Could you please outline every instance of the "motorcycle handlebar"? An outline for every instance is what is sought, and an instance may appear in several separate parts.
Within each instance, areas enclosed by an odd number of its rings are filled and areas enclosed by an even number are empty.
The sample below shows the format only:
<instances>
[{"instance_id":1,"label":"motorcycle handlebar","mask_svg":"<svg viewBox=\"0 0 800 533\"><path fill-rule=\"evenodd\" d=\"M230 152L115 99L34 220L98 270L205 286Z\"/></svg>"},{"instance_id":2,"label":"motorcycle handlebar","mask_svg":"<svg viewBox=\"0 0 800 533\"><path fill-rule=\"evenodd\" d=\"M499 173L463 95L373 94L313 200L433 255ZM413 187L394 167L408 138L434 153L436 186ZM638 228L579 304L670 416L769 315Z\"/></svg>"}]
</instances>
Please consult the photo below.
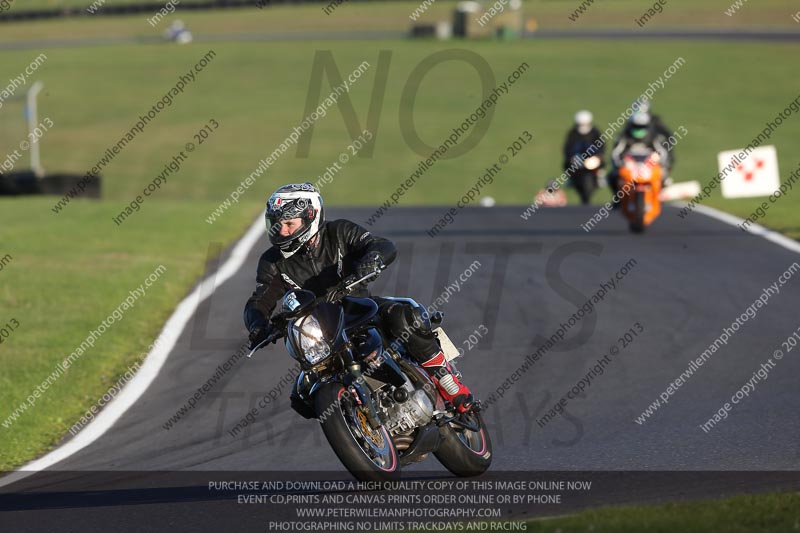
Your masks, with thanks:
<instances>
[{"instance_id":1,"label":"motorcycle handlebar","mask_svg":"<svg viewBox=\"0 0 800 533\"><path fill-rule=\"evenodd\" d=\"M281 330L277 330L271 334L257 345L253 348L247 356L250 359L254 353L268 344L276 341L285 335Z\"/></svg>"},{"instance_id":2,"label":"motorcycle handlebar","mask_svg":"<svg viewBox=\"0 0 800 533\"><path fill-rule=\"evenodd\" d=\"M327 302L332 303L340 300L351 293L356 286L366 281L368 281L378 276L380 270L376 270L360 278L356 279L352 276L344 280L338 285L332 288L323 296L318 297L315 303L315 305L322 302Z\"/></svg>"},{"instance_id":3,"label":"motorcycle handlebar","mask_svg":"<svg viewBox=\"0 0 800 533\"><path fill-rule=\"evenodd\" d=\"M347 279L324 296L317 298L316 304L323 301L329 301L328 296L333 293L340 292L340 297L332 301L338 300L350 293L355 286L378 276L379 271L377 270L353 281L351 277ZM286 335L280 327L251 350L247 357L250 358L254 353L268 344L278 340ZM270 318L273 324L278 324L284 322L287 318L282 312Z\"/></svg>"},{"instance_id":4,"label":"motorcycle handlebar","mask_svg":"<svg viewBox=\"0 0 800 533\"><path fill-rule=\"evenodd\" d=\"M342 286L345 290L349 291L358 284L378 276L378 269L364 276L363 277L348 284L346 279L342 284Z\"/></svg>"}]
</instances>

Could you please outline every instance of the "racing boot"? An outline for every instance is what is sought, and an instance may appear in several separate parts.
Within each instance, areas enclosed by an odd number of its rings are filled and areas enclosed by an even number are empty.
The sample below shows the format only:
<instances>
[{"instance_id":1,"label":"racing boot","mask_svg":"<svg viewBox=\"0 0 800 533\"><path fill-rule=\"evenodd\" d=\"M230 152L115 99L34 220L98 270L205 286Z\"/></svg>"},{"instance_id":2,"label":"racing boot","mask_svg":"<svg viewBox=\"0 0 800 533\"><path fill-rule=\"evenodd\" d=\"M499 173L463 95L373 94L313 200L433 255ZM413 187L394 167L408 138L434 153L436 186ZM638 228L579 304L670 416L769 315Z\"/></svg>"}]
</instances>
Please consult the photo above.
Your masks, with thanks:
<instances>
[{"instance_id":1,"label":"racing boot","mask_svg":"<svg viewBox=\"0 0 800 533\"><path fill-rule=\"evenodd\" d=\"M463 413L467 411L472 407L474 402L473 397L469 389L460 381L459 377L453 370L442 351L441 350L421 365L432 378L438 389L442 397L453 405L459 413Z\"/></svg>"}]
</instances>

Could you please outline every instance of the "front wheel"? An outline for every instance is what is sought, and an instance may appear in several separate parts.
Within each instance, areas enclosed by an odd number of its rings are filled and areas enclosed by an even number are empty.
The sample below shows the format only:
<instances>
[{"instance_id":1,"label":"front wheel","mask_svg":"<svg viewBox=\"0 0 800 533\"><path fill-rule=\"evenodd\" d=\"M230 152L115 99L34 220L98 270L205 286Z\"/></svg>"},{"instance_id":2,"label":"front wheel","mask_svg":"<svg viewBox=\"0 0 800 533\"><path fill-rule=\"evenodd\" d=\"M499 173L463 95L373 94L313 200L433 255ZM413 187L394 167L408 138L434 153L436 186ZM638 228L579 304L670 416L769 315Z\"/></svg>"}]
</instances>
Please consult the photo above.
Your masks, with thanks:
<instances>
[{"instance_id":1,"label":"front wheel","mask_svg":"<svg viewBox=\"0 0 800 533\"><path fill-rule=\"evenodd\" d=\"M352 475L361 481L390 481L400 479L400 464L395 446L387 431L382 427L372 429L365 414L350 394L346 394L346 387L340 383L327 383L321 387L315 396L315 408L325 436L339 459Z\"/></svg>"},{"instance_id":2,"label":"front wheel","mask_svg":"<svg viewBox=\"0 0 800 533\"><path fill-rule=\"evenodd\" d=\"M634 219L630 224L630 228L633 233L643 233L646 227L645 222L646 203L645 196L643 191L637 191L635 194L635 210Z\"/></svg>"},{"instance_id":3,"label":"front wheel","mask_svg":"<svg viewBox=\"0 0 800 533\"><path fill-rule=\"evenodd\" d=\"M589 205L594 188L593 174L586 172L581 172L576 178L576 188L583 205Z\"/></svg>"},{"instance_id":4,"label":"front wheel","mask_svg":"<svg viewBox=\"0 0 800 533\"><path fill-rule=\"evenodd\" d=\"M476 476L481 474L489 468L492 460L492 444L480 413L471 412L464 416L468 423L477 427L479 431L473 431L452 423L442 426L439 430L443 440L439 448L434 454L442 465L455 475L462 477Z\"/></svg>"}]
</instances>

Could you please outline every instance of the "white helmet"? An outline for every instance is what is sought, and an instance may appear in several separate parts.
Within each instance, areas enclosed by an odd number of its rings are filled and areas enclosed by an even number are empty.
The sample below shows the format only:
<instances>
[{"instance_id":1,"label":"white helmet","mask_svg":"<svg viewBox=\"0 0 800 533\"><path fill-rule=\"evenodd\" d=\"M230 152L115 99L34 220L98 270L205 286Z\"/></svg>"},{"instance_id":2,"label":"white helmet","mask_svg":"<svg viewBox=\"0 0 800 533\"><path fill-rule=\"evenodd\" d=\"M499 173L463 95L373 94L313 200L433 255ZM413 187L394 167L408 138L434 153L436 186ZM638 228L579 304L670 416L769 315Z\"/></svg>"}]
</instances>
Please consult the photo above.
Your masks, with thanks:
<instances>
[{"instance_id":1,"label":"white helmet","mask_svg":"<svg viewBox=\"0 0 800 533\"><path fill-rule=\"evenodd\" d=\"M309 182L295 184L289 184L281 187L272 194L267 203L265 215L270 240L273 245L278 247L285 258L290 257L305 243L317 233L324 219L324 213L321 196L313 185ZM303 226L288 236L280 236L278 221L300 217Z\"/></svg>"},{"instance_id":2,"label":"white helmet","mask_svg":"<svg viewBox=\"0 0 800 533\"><path fill-rule=\"evenodd\" d=\"M591 131L593 124L593 116L591 112L587 110L581 110L576 113L574 117L574 121L578 131L582 135L586 135Z\"/></svg>"},{"instance_id":3,"label":"white helmet","mask_svg":"<svg viewBox=\"0 0 800 533\"><path fill-rule=\"evenodd\" d=\"M634 113L631 117L630 121L634 126L645 127L649 125L651 121L651 117L649 113L641 111Z\"/></svg>"}]
</instances>

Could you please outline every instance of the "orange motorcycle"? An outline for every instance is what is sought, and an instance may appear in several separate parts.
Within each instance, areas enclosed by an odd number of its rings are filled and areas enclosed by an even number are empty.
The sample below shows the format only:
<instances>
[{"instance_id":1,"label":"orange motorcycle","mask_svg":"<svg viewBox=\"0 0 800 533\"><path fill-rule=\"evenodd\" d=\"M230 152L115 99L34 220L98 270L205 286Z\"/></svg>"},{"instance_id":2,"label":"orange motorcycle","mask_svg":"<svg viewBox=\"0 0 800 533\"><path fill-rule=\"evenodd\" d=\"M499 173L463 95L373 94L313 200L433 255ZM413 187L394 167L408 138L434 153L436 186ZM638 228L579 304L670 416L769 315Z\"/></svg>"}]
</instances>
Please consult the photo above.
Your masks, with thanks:
<instances>
[{"instance_id":1,"label":"orange motorcycle","mask_svg":"<svg viewBox=\"0 0 800 533\"><path fill-rule=\"evenodd\" d=\"M620 182L620 209L629 222L631 231L635 233L641 233L661 214L661 205L659 197L662 186L662 168L659 155L654 149L646 149L632 150L623 156L623 164L619 170Z\"/></svg>"}]
</instances>

